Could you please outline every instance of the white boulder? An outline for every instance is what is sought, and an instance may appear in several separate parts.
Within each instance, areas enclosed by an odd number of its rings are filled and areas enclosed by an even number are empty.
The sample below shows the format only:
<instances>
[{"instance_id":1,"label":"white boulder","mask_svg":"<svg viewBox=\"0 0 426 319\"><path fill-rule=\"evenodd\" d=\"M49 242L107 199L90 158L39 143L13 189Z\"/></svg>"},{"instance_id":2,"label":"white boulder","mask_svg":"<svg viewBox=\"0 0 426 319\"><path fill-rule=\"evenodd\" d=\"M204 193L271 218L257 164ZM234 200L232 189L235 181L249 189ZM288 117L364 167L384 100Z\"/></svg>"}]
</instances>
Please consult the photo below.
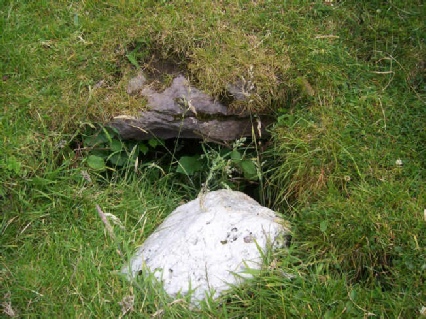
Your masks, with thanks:
<instances>
[{"instance_id":1,"label":"white boulder","mask_svg":"<svg viewBox=\"0 0 426 319\"><path fill-rule=\"evenodd\" d=\"M247 268L254 269L260 269L262 262L260 249L264 251L270 247L283 246L289 230L283 225L283 221L270 209L263 207L250 197L240 192L228 190L220 190L201 195L196 199L181 206L171 213L152 235L146 240L129 262L124 265L122 272L131 278L150 272L163 283L164 288L168 294L174 297L179 293L185 295L191 291L191 301L195 303L200 301L208 294L217 297L220 293L229 288L229 284L236 285L243 278L250 277L246 272Z\"/></svg>"}]
</instances>

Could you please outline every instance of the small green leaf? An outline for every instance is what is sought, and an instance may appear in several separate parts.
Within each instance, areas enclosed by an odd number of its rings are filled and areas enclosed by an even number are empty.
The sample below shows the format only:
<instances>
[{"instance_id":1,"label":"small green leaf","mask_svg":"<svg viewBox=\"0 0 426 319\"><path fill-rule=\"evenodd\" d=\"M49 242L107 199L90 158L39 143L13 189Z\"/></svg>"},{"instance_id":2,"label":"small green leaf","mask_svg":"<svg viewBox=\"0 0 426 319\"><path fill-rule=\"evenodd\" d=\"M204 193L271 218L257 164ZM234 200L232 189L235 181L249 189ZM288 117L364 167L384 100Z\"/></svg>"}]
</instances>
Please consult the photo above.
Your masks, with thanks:
<instances>
[{"instance_id":1,"label":"small green leaf","mask_svg":"<svg viewBox=\"0 0 426 319\"><path fill-rule=\"evenodd\" d=\"M140 67L140 66L134 53L135 52L132 52L126 55L126 56L131 64L137 68L138 70Z\"/></svg>"},{"instance_id":2,"label":"small green leaf","mask_svg":"<svg viewBox=\"0 0 426 319\"><path fill-rule=\"evenodd\" d=\"M325 233L328 227L328 221L326 220L324 220L320 222L320 228L321 232Z\"/></svg>"},{"instance_id":3,"label":"small green leaf","mask_svg":"<svg viewBox=\"0 0 426 319\"><path fill-rule=\"evenodd\" d=\"M324 315L324 319L330 319L335 318L335 314L331 313L333 312L329 310L328 309Z\"/></svg>"},{"instance_id":4,"label":"small green leaf","mask_svg":"<svg viewBox=\"0 0 426 319\"><path fill-rule=\"evenodd\" d=\"M241 163L241 167L244 174L244 177L247 179L256 179L257 177L257 172L256 167L253 161L249 160L242 160Z\"/></svg>"},{"instance_id":5,"label":"small green leaf","mask_svg":"<svg viewBox=\"0 0 426 319\"><path fill-rule=\"evenodd\" d=\"M7 170L16 174L20 174L22 165L14 156L12 156L8 158L6 162L6 168Z\"/></svg>"},{"instance_id":6,"label":"small green leaf","mask_svg":"<svg viewBox=\"0 0 426 319\"><path fill-rule=\"evenodd\" d=\"M75 26L79 26L79 18L78 14L75 14L74 17L74 24Z\"/></svg>"},{"instance_id":7,"label":"small green leaf","mask_svg":"<svg viewBox=\"0 0 426 319\"><path fill-rule=\"evenodd\" d=\"M147 145L142 143L140 143L139 146L139 151L142 152L143 155L146 155L148 153L149 149Z\"/></svg>"},{"instance_id":8,"label":"small green leaf","mask_svg":"<svg viewBox=\"0 0 426 319\"><path fill-rule=\"evenodd\" d=\"M106 159L109 155L110 153L111 152L105 149L95 149L89 153L91 154L89 155L92 155Z\"/></svg>"},{"instance_id":9,"label":"small green leaf","mask_svg":"<svg viewBox=\"0 0 426 319\"><path fill-rule=\"evenodd\" d=\"M110 144L111 151L114 152L118 152L122 150L123 148L123 143L119 140L112 140Z\"/></svg>"},{"instance_id":10,"label":"small green leaf","mask_svg":"<svg viewBox=\"0 0 426 319\"><path fill-rule=\"evenodd\" d=\"M316 268L316 274L322 274L324 268L324 264L322 263L320 263Z\"/></svg>"},{"instance_id":11,"label":"small green leaf","mask_svg":"<svg viewBox=\"0 0 426 319\"><path fill-rule=\"evenodd\" d=\"M91 155L87 158L87 162L90 168L100 170L104 170L106 167L105 162L103 158L95 155Z\"/></svg>"},{"instance_id":12,"label":"small green leaf","mask_svg":"<svg viewBox=\"0 0 426 319\"><path fill-rule=\"evenodd\" d=\"M154 148L160 144L158 140L153 138L151 140L150 138L148 142L149 146L151 146L153 148Z\"/></svg>"},{"instance_id":13,"label":"small green leaf","mask_svg":"<svg viewBox=\"0 0 426 319\"><path fill-rule=\"evenodd\" d=\"M242 157L240 152L236 150L233 150L230 155L230 158L234 161L240 161Z\"/></svg>"},{"instance_id":14,"label":"small green leaf","mask_svg":"<svg viewBox=\"0 0 426 319\"><path fill-rule=\"evenodd\" d=\"M184 156L179 159L178 166L176 170L176 172L189 175L193 175L196 172L201 170L202 168L202 164L200 160L199 156L187 157L189 156Z\"/></svg>"},{"instance_id":15,"label":"small green leaf","mask_svg":"<svg viewBox=\"0 0 426 319\"><path fill-rule=\"evenodd\" d=\"M102 130L105 135L107 139L110 144L112 143L112 140L115 135L113 132L109 132L104 126L102 129Z\"/></svg>"},{"instance_id":16,"label":"small green leaf","mask_svg":"<svg viewBox=\"0 0 426 319\"><path fill-rule=\"evenodd\" d=\"M116 166L122 167L126 165L129 161L129 158L126 152L117 152L119 153L112 154L108 159L108 161L112 164Z\"/></svg>"},{"instance_id":17,"label":"small green leaf","mask_svg":"<svg viewBox=\"0 0 426 319\"><path fill-rule=\"evenodd\" d=\"M355 300L357 296L357 292L355 290L351 290L350 294L350 298L352 299L353 302Z\"/></svg>"},{"instance_id":18,"label":"small green leaf","mask_svg":"<svg viewBox=\"0 0 426 319\"><path fill-rule=\"evenodd\" d=\"M100 132L100 133L86 137L85 137L83 141L85 146L88 147L92 147L100 145L108 142L108 139L106 135L102 132Z\"/></svg>"}]
</instances>

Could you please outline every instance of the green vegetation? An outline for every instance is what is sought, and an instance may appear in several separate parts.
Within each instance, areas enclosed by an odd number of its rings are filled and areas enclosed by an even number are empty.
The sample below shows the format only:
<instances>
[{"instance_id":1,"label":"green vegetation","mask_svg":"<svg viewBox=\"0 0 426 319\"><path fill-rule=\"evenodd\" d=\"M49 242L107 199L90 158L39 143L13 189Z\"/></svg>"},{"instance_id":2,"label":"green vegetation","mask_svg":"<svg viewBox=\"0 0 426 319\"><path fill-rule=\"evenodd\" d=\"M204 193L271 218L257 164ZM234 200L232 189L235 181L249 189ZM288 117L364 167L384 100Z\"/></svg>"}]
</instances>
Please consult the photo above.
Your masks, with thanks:
<instances>
[{"instance_id":1,"label":"green vegetation","mask_svg":"<svg viewBox=\"0 0 426 319\"><path fill-rule=\"evenodd\" d=\"M201 1L54 1L1 1L0 71L0 97L3 110L0 119L1 282L0 293L5 317L157 318L331 318L344 317L417 318L425 315L426 299L426 89L425 6L421 0L398 1ZM177 205L199 193L202 181L215 188L231 183L225 169L230 163L261 186L261 199L293 224L292 248L265 256L265 268L253 279L217 301L207 300L200 309L191 309L184 298L173 302L147 280L133 285L116 274L127 257ZM251 98L243 106L254 113L270 111L277 118L269 140L247 155L242 145L226 153L205 145L205 159L219 168L188 172L195 154L175 159L173 148L168 168L154 158L143 158L159 144L122 142L111 131L87 129L121 114L134 114L145 102L126 93L127 81L154 58L174 61L199 88L218 96L230 82L241 81L250 88ZM96 212L96 204L117 218L112 239ZM193 184L183 180L196 176L201 180Z\"/></svg>"}]
</instances>

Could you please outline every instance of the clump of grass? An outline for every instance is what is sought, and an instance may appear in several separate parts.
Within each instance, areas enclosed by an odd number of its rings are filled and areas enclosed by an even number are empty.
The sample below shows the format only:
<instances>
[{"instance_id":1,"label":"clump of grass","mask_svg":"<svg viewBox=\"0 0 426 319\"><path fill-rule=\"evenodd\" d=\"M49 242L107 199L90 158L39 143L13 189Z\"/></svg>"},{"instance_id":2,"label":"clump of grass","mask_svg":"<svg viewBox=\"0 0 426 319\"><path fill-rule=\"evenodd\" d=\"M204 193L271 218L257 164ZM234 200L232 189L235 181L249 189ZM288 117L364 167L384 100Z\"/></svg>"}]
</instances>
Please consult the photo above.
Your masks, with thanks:
<instances>
[{"instance_id":1,"label":"clump of grass","mask_svg":"<svg viewBox=\"0 0 426 319\"><path fill-rule=\"evenodd\" d=\"M347 287L356 285L358 298L369 291L380 298L393 300L375 311L366 304L358 304L358 310L369 309L372 313L391 313L406 306L404 312L413 316L425 293L421 286L425 281L423 264L424 249L421 248L419 237L423 224L422 212L425 193L421 189L419 181L424 180L423 168L424 149L422 141L425 137L418 118L424 118L424 90L417 85L414 88L412 80L417 71L409 71L414 65L419 65L419 59L424 53L424 45L419 45L419 34L413 31L412 38L405 37L411 28L396 30L394 41L399 43L398 47L382 33L383 38L378 37L378 30L389 27L392 19L401 19L408 24L405 14L419 17L420 12L413 2L402 15L397 3L386 8L386 17L379 17L386 7L375 5L375 13L370 6L360 3L340 8L347 13L348 8L356 16L349 15L339 24L333 19L340 15L328 10L329 25L347 26L347 28L334 29L335 35L344 40L338 46L335 40L307 42L307 49L318 50L318 58L310 61L310 82L323 89L310 98L299 99L294 107L281 110L273 132L275 146L270 154L275 158L269 179L273 192L271 205L277 209L287 208L296 229L295 242L301 241L301 248L313 263L327 260L327 273L334 280L345 280ZM370 31L367 31L357 24L357 31L371 32L367 37L351 38L348 33L355 23L367 23ZM397 295L403 291L410 296L403 300ZM293 61L306 58L306 56L294 57ZM411 21L413 30L418 20ZM373 287L380 287L379 293Z\"/></svg>"},{"instance_id":2,"label":"clump of grass","mask_svg":"<svg viewBox=\"0 0 426 319\"><path fill-rule=\"evenodd\" d=\"M200 1L189 6L182 2L178 2L158 7L157 14L152 22L153 28L151 36L154 46L165 52L171 52L187 60L190 74L196 81L200 88L216 96L221 95L228 85L242 81L251 83L253 96L252 105L245 105L253 110L258 111L268 106L261 101L270 100L278 94L279 90L285 83L290 62L285 53L277 54L263 43L274 36L266 27L259 28L259 16L262 16L262 11L268 13L273 9L260 6L255 8L251 5L241 4L234 7L225 4ZM177 15L174 8L186 7L186 15ZM241 25L245 25L246 29L241 29Z\"/></svg>"}]
</instances>

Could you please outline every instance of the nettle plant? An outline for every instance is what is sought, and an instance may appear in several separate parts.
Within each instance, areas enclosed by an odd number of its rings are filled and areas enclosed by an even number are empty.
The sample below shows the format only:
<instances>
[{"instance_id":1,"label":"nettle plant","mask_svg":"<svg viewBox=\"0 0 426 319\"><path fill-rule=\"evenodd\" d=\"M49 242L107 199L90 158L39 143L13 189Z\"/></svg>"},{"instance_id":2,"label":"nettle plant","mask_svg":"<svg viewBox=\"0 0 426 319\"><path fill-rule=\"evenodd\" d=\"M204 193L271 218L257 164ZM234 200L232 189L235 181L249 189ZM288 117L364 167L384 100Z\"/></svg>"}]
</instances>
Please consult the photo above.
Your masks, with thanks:
<instances>
[{"instance_id":1,"label":"nettle plant","mask_svg":"<svg viewBox=\"0 0 426 319\"><path fill-rule=\"evenodd\" d=\"M108 127L98 127L90 124L82 135L80 152L84 155L85 162L89 168L98 172L117 171L135 172L143 168L155 167L165 174L176 174L176 179L181 181L181 185L189 186L192 190L203 191L225 188L244 190L248 185L262 188L262 164L256 142L252 142L243 137L230 145L221 145L204 142L200 144L198 152L191 148L191 155L185 152L183 145L186 141L180 140L172 141L174 150L169 150L166 144L171 144L155 138L145 141L123 141L115 129Z\"/></svg>"},{"instance_id":2,"label":"nettle plant","mask_svg":"<svg viewBox=\"0 0 426 319\"><path fill-rule=\"evenodd\" d=\"M195 186L195 180L201 181L201 187L205 190L220 188L239 188L242 184L253 183L259 183L262 179L260 158L254 143L246 144L246 138L241 138L233 143L231 148L227 147L225 148L218 145L213 145L206 143L201 144L202 150L201 154L190 156L181 156L177 163L176 172L187 176L191 183Z\"/></svg>"},{"instance_id":3,"label":"nettle plant","mask_svg":"<svg viewBox=\"0 0 426 319\"><path fill-rule=\"evenodd\" d=\"M161 142L156 139L151 139L145 142L137 141L122 141L119 136L118 132L114 128L108 127L102 127L98 128L94 126L90 126L83 135L83 148L87 153L88 155L86 159L87 165L94 170L103 171L108 169L112 170L116 169L133 167L137 170L139 163L139 155L147 155L149 151L155 149Z\"/></svg>"}]
</instances>

